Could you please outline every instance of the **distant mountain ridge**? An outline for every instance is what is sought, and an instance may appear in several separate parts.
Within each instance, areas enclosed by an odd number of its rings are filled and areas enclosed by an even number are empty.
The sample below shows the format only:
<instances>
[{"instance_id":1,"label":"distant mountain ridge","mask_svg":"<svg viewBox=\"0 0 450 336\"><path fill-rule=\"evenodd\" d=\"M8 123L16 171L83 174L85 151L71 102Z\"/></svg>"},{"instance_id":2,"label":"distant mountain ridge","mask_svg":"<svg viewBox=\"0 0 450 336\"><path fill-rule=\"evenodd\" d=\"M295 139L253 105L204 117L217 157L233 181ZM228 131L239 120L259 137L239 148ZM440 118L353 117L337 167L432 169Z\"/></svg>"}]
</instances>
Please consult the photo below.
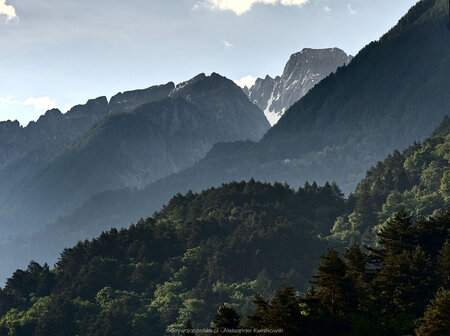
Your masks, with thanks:
<instances>
[{"instance_id":1,"label":"distant mountain ridge","mask_svg":"<svg viewBox=\"0 0 450 336\"><path fill-rule=\"evenodd\" d=\"M378 42L372 43L362 50L348 66L342 68L322 81L301 100L288 110L277 125L271 128L261 141L256 143L243 141L216 144L206 157L188 169L156 181L139 191L123 190L95 195L71 215L61 220L54 226L70 227L79 233L88 221L92 228L102 229L109 225L123 225L157 210L175 194L180 192L197 191L231 181L247 180L253 178L266 182L281 181L297 187L308 181L326 182L335 180L347 193L353 192L358 182L363 179L367 170L394 150L405 148L416 140L422 140L429 136L450 110L450 81L450 34L446 28L448 7L445 0L426 0L420 2L387 34ZM429 76L429 63L440 69L433 76ZM108 208L113 203L116 211L109 213ZM416 48L419 41L422 47Z\"/></svg>"},{"instance_id":2,"label":"distant mountain ridge","mask_svg":"<svg viewBox=\"0 0 450 336\"><path fill-rule=\"evenodd\" d=\"M21 126L18 121L8 121L0 122L0 182L2 186L0 193L0 200L10 197L10 193L29 176L47 164L74 142L84 133L88 131L93 125L110 114L128 112L141 105L166 98L175 87L174 82L163 85L155 86L142 90L127 91L113 96L109 102L105 96L89 100L86 104L74 106L65 115L58 109L49 110L35 122L31 122L25 127Z\"/></svg>"},{"instance_id":3,"label":"distant mountain ridge","mask_svg":"<svg viewBox=\"0 0 450 336\"><path fill-rule=\"evenodd\" d=\"M244 89L250 100L263 110L267 118L272 125L276 124L281 117L293 104L299 100L311 89L323 79L335 71L340 67L349 63L353 57L347 54L339 48L315 49L306 48L301 51L292 55L285 67L283 74L274 78L267 75L264 79L258 78L252 87Z\"/></svg>"},{"instance_id":4,"label":"distant mountain ridge","mask_svg":"<svg viewBox=\"0 0 450 336\"><path fill-rule=\"evenodd\" d=\"M3 204L0 220L4 231L8 229L9 222L14 221L16 229L21 227L35 228L52 221L77 207L92 195L103 191L124 188L141 188L158 179L191 166L205 155L215 143L227 141L246 140L259 140L270 127L261 110L250 102L240 88L231 81L214 73L210 76L201 74L186 82L175 87L173 83L148 89L122 93L112 98L110 104L103 98L103 109L110 111L87 132L80 136L75 143L27 178L25 182L17 188ZM156 101L142 105L142 103L151 100Z\"/></svg>"}]
</instances>

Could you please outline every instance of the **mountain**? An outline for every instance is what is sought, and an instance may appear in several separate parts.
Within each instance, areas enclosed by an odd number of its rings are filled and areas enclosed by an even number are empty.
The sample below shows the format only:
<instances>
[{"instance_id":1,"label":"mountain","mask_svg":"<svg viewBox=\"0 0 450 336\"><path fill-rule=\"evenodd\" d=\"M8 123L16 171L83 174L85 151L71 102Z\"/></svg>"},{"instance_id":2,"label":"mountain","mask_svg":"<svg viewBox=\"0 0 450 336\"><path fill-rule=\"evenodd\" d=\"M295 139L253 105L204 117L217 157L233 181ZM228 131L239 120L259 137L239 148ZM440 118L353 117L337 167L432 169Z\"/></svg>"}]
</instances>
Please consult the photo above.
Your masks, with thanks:
<instances>
[{"instance_id":1,"label":"mountain","mask_svg":"<svg viewBox=\"0 0 450 336\"><path fill-rule=\"evenodd\" d=\"M168 97L175 87L172 82L165 85L151 87L147 89L119 93L108 102L105 96L90 100L84 105L77 105L65 114L56 109L48 111L35 122L30 122L26 127L22 127L17 121L10 121L0 122L0 180L2 187L0 191L0 199L2 203L11 196L12 191L28 177L43 167L64 151L67 147L71 145L83 134L88 131L91 127L109 114L127 112L140 105L154 101L160 100Z\"/></svg>"},{"instance_id":2,"label":"mountain","mask_svg":"<svg viewBox=\"0 0 450 336\"><path fill-rule=\"evenodd\" d=\"M264 79L258 78L252 87L244 89L250 100L263 110L267 118L272 125L276 124L289 107L299 100L311 89L323 79L341 67L351 62L352 58L339 48L319 49L315 49L305 48L300 52L293 54L286 65L283 74L274 78L267 76Z\"/></svg>"},{"instance_id":3,"label":"mountain","mask_svg":"<svg viewBox=\"0 0 450 336\"><path fill-rule=\"evenodd\" d=\"M243 91L231 81L217 74L209 76L202 74L169 90L172 86L156 88L158 99L169 93L169 98L140 106L126 113L111 113L96 124L65 151L27 180L10 198L4 205L2 223L2 232L8 232L11 220L15 222L14 229L19 230L26 227L28 230L53 221L59 216L69 212L93 195L103 191L130 187L139 189L160 178L188 167L204 156L215 143L242 139L259 140L270 126L257 106L249 102ZM110 107L113 112L127 105L131 108L145 101L148 92L133 92L119 95L111 100Z\"/></svg>"},{"instance_id":4,"label":"mountain","mask_svg":"<svg viewBox=\"0 0 450 336\"><path fill-rule=\"evenodd\" d=\"M108 103L105 96L89 101L84 105L75 106L65 114L56 109L50 110L35 122L31 122L24 128L16 121L10 121L0 122L0 179L2 187L0 193L0 198L3 202L8 197L15 186L37 169L42 167L73 142L93 125L108 114Z\"/></svg>"},{"instance_id":5,"label":"mountain","mask_svg":"<svg viewBox=\"0 0 450 336\"><path fill-rule=\"evenodd\" d=\"M141 190L119 190L95 195L71 214L62 218L52 226L54 230L58 227L74 234L89 235L112 226L126 225L157 210L175 194L192 190L196 192L234 180L247 180L253 177L265 182L281 181L297 187L308 181L323 183L327 181L336 181L346 193L354 192L356 185L365 177L365 172L396 149L403 149L418 140L422 140L429 136L450 110L450 97L447 93L450 88L450 34L446 28L448 4L442 0L427 0L420 2L388 33L379 41L369 45L361 51L349 65L340 69L317 85L301 100L288 110L278 123L258 143L248 142L220 143L215 145L204 158L191 167L153 182ZM430 65L439 69L429 77Z\"/></svg>"},{"instance_id":6,"label":"mountain","mask_svg":"<svg viewBox=\"0 0 450 336\"><path fill-rule=\"evenodd\" d=\"M233 182L198 193L177 194L159 211L124 230L112 229L89 241L79 242L74 247L64 249L54 269L32 261L25 270L15 271L0 292L0 333L10 335L18 334L67 335L97 335L107 329L109 335L161 335L168 329L183 329L188 320L197 328L207 328L223 305L247 317L234 327L284 328L283 335L295 336L307 329L309 335L394 335L413 335L414 327L436 321L440 332L416 335L445 335L448 317L450 212L440 207L441 214L414 220L404 211L395 214L376 230L376 243L363 250L350 235L342 242L336 241L338 216L347 216L355 207L354 196L346 199L335 184L325 184L322 188L312 183L296 190L279 183L269 184L251 180L247 182ZM447 118L434 137L405 151L406 160L426 172L432 164L420 165L436 153L433 163L444 157L447 165L450 159L450 129L445 132ZM447 291L443 312L428 317L427 323L421 320L431 299L441 291ZM376 176L377 167L403 163L399 155L394 155L368 172L367 179L389 181L390 168ZM340 257L338 250L343 250L348 242L353 242ZM292 308L286 320L286 304ZM305 291L310 284L309 279L316 288ZM285 283L299 288L297 293ZM296 329L292 330L294 317ZM425 173L428 178L436 175Z\"/></svg>"},{"instance_id":7,"label":"mountain","mask_svg":"<svg viewBox=\"0 0 450 336\"><path fill-rule=\"evenodd\" d=\"M256 144L241 142L217 145L200 161L193 167L161 183L160 187L173 192L195 190L237 179L247 179L253 177L258 180L270 182L279 181L295 186L303 185L305 181L336 181L346 193L351 192L370 167L396 149L402 150L415 141L420 141L428 137L450 110L450 81L450 35L446 26L448 18L448 3L443 0L425 0L417 3L399 23L379 40L368 45L347 65L323 80L312 89L298 102L291 107L274 127ZM430 68L436 70L430 75Z\"/></svg>"}]
</instances>

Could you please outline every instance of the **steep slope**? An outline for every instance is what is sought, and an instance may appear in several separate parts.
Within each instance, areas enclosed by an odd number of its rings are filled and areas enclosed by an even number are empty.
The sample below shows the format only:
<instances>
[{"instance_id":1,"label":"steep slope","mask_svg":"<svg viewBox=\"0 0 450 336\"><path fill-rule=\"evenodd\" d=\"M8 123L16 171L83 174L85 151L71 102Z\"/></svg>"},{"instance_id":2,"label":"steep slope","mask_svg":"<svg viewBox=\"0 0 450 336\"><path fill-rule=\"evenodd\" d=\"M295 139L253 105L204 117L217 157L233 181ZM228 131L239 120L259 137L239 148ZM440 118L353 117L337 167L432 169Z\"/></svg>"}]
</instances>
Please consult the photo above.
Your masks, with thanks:
<instances>
[{"instance_id":1,"label":"steep slope","mask_svg":"<svg viewBox=\"0 0 450 336\"><path fill-rule=\"evenodd\" d=\"M124 230L113 230L90 242L80 243L62 253L55 272L44 278L37 274L41 268L34 263L30 267L31 277L28 272L18 272L8 281L4 290L0 291L0 334L7 323L2 317L19 303L23 304L20 309L27 310L35 301L28 295L33 291L38 299L43 296L63 294L68 301L76 298L85 304L102 300L101 290L109 286L117 290L135 292L147 301L148 313L143 317L151 328L146 332L132 333L127 325L135 319L131 318L113 335L162 335L166 327L182 318L182 307L191 303L193 299L205 300L194 304L203 307L199 322L205 323L214 313L214 305L225 297L228 284L236 282L249 290L256 279L264 287L269 281L273 284L265 290L269 292L285 280L301 286L306 283L320 254L325 251L325 244L314 234L323 228L327 228L337 215L345 211L346 205L337 186L327 185L323 187L311 186L296 191L280 184L272 185L251 181L238 183L232 183L197 194L176 195L163 209L152 217ZM89 311L89 318L75 308L81 329L70 330L69 334L89 335L80 324L96 320L101 321L100 311ZM58 314L51 325L53 330L59 329ZM21 279L29 279L27 288L22 287ZM37 286L31 278L42 280ZM55 308L64 314L57 303ZM166 302L167 295L174 299ZM45 327L40 331L47 335Z\"/></svg>"},{"instance_id":2,"label":"steep slope","mask_svg":"<svg viewBox=\"0 0 450 336\"><path fill-rule=\"evenodd\" d=\"M109 112L112 113L130 112L136 108L147 103L159 101L169 97L170 93L175 89L175 84L171 82L164 85L153 86L146 89L136 90L124 92L119 93L112 97L109 103Z\"/></svg>"},{"instance_id":3,"label":"steep slope","mask_svg":"<svg viewBox=\"0 0 450 336\"><path fill-rule=\"evenodd\" d=\"M30 122L26 127L22 127L17 121L0 122L0 183L2 187L0 191L0 200L3 205L5 199L10 197L12 192L24 179L43 167L69 146L73 144L77 138L86 132L96 123L109 114L127 112L142 104L160 100L168 97L175 87L172 82L165 85L151 87L147 89L121 93L113 97L109 103L105 97L90 100L84 105L77 105L63 115L59 110L50 110L36 122Z\"/></svg>"},{"instance_id":4,"label":"steep slope","mask_svg":"<svg viewBox=\"0 0 450 336\"><path fill-rule=\"evenodd\" d=\"M450 34L446 28L447 16L447 3L442 0L428 0L420 2L386 35L379 41L368 46L348 65L326 79L314 88L298 103L291 108L275 127L259 143L241 142L215 145L206 157L190 168L157 181L138 192L126 191L98 195L84 205L71 216L58 223L62 226L83 233L88 221L90 227L102 229L110 225L123 225L160 208L174 194L190 190L197 191L229 181L253 178L265 181L285 181L294 186L302 185L306 181L337 181L346 192L352 192L367 170L394 150L403 148L417 140L427 138L450 109L450 81ZM283 120L292 120L293 126ZM430 67L436 70L430 75ZM114 211L107 209L113 204Z\"/></svg>"},{"instance_id":5,"label":"steep slope","mask_svg":"<svg viewBox=\"0 0 450 336\"><path fill-rule=\"evenodd\" d=\"M448 2L444 0L423 0L418 3L396 26L379 41L371 43L358 54L348 66L341 68L318 84L303 98L291 107L281 119L257 144L237 143L233 145L216 146L207 157L181 176L175 176L166 184L175 186L172 192L188 189L199 190L209 185L216 185L230 180L253 177L263 181L285 181L294 186L302 185L306 180L315 180L319 182L336 181L346 193L352 191L367 169L395 149L403 149L411 143L422 140L428 136L450 110L450 33L446 26L448 18Z\"/></svg>"},{"instance_id":6,"label":"steep slope","mask_svg":"<svg viewBox=\"0 0 450 336\"><path fill-rule=\"evenodd\" d=\"M444 209L450 209L450 118L446 117L443 122L436 130L431 137L422 143L416 143L401 153L397 150L392 154L369 170L365 178L358 184L355 194L355 209L351 215L340 220L340 231L355 231L356 235L371 233L373 227L384 224L388 218L397 212L402 210L414 218L439 214Z\"/></svg>"},{"instance_id":7,"label":"steep slope","mask_svg":"<svg viewBox=\"0 0 450 336\"><path fill-rule=\"evenodd\" d=\"M321 49L313 49L305 48L300 52L292 55L286 65L282 76L278 76L274 79L267 75L264 79L258 78L254 86L245 90L250 100L263 110L267 118L272 125L276 124L286 110L299 100L311 89L323 79L335 71L340 67L349 63L352 58L343 51L337 48Z\"/></svg>"},{"instance_id":8,"label":"steep slope","mask_svg":"<svg viewBox=\"0 0 450 336\"><path fill-rule=\"evenodd\" d=\"M108 103L105 97L90 100L84 105L76 106L65 114L55 109L49 111L36 122L30 122L28 126L23 127L16 121L0 122L0 182L2 186L0 193L0 198L2 202L9 196L11 191L20 182L34 171L47 163L65 148L74 142L79 136L85 132L93 125L108 114Z\"/></svg>"},{"instance_id":9,"label":"steep slope","mask_svg":"<svg viewBox=\"0 0 450 336\"><path fill-rule=\"evenodd\" d=\"M2 221L4 233L9 227L8 218L14 219L14 228L20 230L21 223L29 229L35 228L40 224L50 222L78 206L92 195L103 191L129 187L140 188L160 178L188 167L204 156L216 142L244 139L258 140L267 131L269 125L258 107L250 103L243 92L231 81L216 74L208 77L202 74L187 82L181 84L170 93L171 98L155 103L143 105L132 112L112 114L98 123L65 152L30 178L26 182L11 198L5 205ZM120 96L115 102L125 98Z\"/></svg>"}]
</instances>

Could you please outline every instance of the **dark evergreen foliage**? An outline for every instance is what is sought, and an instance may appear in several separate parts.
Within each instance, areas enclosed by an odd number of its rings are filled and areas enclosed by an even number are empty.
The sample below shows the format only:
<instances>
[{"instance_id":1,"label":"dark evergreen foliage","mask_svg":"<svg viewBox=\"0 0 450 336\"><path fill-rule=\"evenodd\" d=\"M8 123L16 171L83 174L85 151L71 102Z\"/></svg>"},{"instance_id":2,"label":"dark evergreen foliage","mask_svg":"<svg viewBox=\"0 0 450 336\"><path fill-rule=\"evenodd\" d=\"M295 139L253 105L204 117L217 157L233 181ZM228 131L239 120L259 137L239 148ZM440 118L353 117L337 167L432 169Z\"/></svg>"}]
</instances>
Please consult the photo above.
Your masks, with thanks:
<instances>
[{"instance_id":1,"label":"dark evergreen foliage","mask_svg":"<svg viewBox=\"0 0 450 336\"><path fill-rule=\"evenodd\" d=\"M411 335L415 332L416 336L445 336L450 334L450 302L449 289L446 275L440 273L447 262L448 244L450 233L450 212L434 218L422 219L414 224L410 217L400 214L387 222L385 230L378 236L379 249L365 252L355 243L346 250L344 261L335 250L329 250L322 258L313 282L317 287L300 296L293 294L292 288L287 295L297 308L292 316L282 309L270 310L270 306L258 296L255 302L255 311L247 317L253 328L266 327L268 318L277 322L270 327L282 326L286 315L299 320L304 327L302 332L297 331L286 335L301 335L354 336L358 335L395 336ZM276 294L271 302L278 299Z\"/></svg>"},{"instance_id":2,"label":"dark evergreen foliage","mask_svg":"<svg viewBox=\"0 0 450 336\"><path fill-rule=\"evenodd\" d=\"M63 251L55 269L31 263L27 270L15 272L0 293L0 327L12 334L24 328L49 335L57 335L68 330L85 335L97 335L100 331L108 331L108 335L162 335L168 326L183 328L189 319L194 327L208 327L218 306L226 302L219 312L226 321L238 321L230 317L231 308L247 314L251 309L251 298L258 290L270 296L276 287L287 281L301 288L313 272L320 254L324 252L326 244L319 236L329 232L336 217L348 210L348 204L337 186L328 184L322 187L312 184L296 190L281 184L265 184L252 180L248 182L232 183L197 194L190 192L185 195L177 194L159 213L127 229L107 231L92 241L85 241ZM281 292L267 307L269 312L279 309L295 310L298 305L286 300L288 293ZM271 326L278 323L275 315L265 321ZM291 321L286 321L286 328L294 328ZM237 326L234 322L225 326L233 328Z\"/></svg>"}]
</instances>

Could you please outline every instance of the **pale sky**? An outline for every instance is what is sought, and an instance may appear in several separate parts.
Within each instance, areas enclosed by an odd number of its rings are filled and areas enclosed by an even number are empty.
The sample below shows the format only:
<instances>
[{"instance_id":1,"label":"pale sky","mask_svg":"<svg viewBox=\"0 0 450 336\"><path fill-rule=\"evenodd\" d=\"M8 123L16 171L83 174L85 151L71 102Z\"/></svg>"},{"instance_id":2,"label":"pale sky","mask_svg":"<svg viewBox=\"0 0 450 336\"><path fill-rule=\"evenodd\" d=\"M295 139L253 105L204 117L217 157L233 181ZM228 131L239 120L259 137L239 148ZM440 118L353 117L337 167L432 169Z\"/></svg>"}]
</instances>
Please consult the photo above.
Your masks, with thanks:
<instances>
[{"instance_id":1,"label":"pale sky","mask_svg":"<svg viewBox=\"0 0 450 336\"><path fill-rule=\"evenodd\" d=\"M120 91L142 88L171 81L180 82L188 79L199 73L217 72L231 79L245 83L251 82L251 78L280 74L290 55L306 47L313 48L338 47L354 55L365 45L378 38L389 29L415 4L416 0L129 0L0 0L0 120L17 119L24 125L37 118L49 108L56 107L65 110L71 106L102 95L111 96Z\"/></svg>"}]
</instances>

